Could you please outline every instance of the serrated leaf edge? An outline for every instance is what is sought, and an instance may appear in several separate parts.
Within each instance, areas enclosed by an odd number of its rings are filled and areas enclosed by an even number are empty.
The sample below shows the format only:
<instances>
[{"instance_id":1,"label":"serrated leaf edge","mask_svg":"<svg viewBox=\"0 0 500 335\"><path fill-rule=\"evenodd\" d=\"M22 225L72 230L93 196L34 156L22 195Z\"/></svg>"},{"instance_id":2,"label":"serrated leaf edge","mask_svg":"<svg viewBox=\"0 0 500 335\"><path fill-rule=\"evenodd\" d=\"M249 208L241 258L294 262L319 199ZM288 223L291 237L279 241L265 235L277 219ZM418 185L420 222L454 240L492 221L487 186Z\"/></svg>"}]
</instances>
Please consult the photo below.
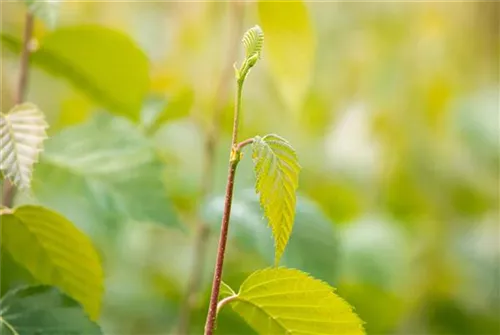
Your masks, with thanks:
<instances>
[{"instance_id":1,"label":"serrated leaf edge","mask_svg":"<svg viewBox=\"0 0 500 335\"><path fill-rule=\"evenodd\" d=\"M330 294L334 294L336 298L346 305L349 311L355 316L359 323L359 327L363 335L367 333L362 325L366 324L355 312L355 308L351 305L344 299L335 293L336 289L329 284L322 280L312 276L308 273L297 269L280 266L279 267L267 268L261 269L254 272L247 277L241 285L237 295L230 303L234 302L245 303L257 308L263 312L264 314L269 315L264 308L246 299L241 297L243 287L247 281L263 272L271 270L272 271L286 270L295 272L295 273L304 275L308 279L319 283L329 288L329 290L325 289L324 291L328 291ZM252 289L259 286L264 285L270 282L277 280L282 280L290 278L297 278L296 276L287 277L277 278L273 280L264 282L252 287ZM272 317L270 318L279 325L283 330L288 332L284 325L277 320ZM312 291L313 290L307 290L307 292Z\"/></svg>"},{"instance_id":2,"label":"serrated leaf edge","mask_svg":"<svg viewBox=\"0 0 500 335\"><path fill-rule=\"evenodd\" d=\"M293 229L297 199L296 190L298 186L298 178L301 168L295 150L287 140L276 134L269 134L262 137L256 135L252 144L252 156L254 163L254 170L256 175L255 192L260 195L259 200L261 207L264 211L264 215L267 219L268 223L271 227L275 243L275 266L277 266L282 255L287 245ZM270 209L268 204L264 202L263 196L260 190L260 184L262 181L262 168L258 166L265 163L258 161L263 158L257 155L258 146L262 146L262 144L266 145L269 149L268 154L274 155L274 158L270 157L268 161L278 157L278 164L286 166L286 170L292 170L295 168L297 176L297 184L292 183L288 183L288 186L284 186L284 191L288 196L284 201L288 204L291 224L290 229L283 232L283 229L279 230L277 226L271 220ZM283 146L292 153L291 161L284 160L276 154L270 144ZM282 173L282 178L287 175ZM282 248L277 247L282 244ZM289 189L291 185L292 190ZM289 179L287 176L285 179Z\"/></svg>"},{"instance_id":3,"label":"serrated leaf edge","mask_svg":"<svg viewBox=\"0 0 500 335\"><path fill-rule=\"evenodd\" d=\"M7 113L0 113L0 128L2 132L0 136L1 141L0 145L1 149L0 156L0 168L6 177L19 188L28 188L31 182L34 166L38 161L39 155L43 148L43 143L47 136L46 131L48 125L43 114L36 105L27 102L15 106ZM24 166L20 163L22 155L18 152L20 143L15 142L15 133L13 129L12 117L18 114L30 112L29 111L37 113L36 118L39 133L35 136L31 134L23 134L24 138L29 137L36 137L38 141L34 146L30 147L34 152L30 159L29 166ZM12 145L11 152L14 152L14 160L12 163L6 162L10 155L5 150L7 137ZM24 169L29 169L24 173L20 173ZM12 168L13 163L18 167ZM6 133L3 133L4 129Z\"/></svg>"}]
</instances>

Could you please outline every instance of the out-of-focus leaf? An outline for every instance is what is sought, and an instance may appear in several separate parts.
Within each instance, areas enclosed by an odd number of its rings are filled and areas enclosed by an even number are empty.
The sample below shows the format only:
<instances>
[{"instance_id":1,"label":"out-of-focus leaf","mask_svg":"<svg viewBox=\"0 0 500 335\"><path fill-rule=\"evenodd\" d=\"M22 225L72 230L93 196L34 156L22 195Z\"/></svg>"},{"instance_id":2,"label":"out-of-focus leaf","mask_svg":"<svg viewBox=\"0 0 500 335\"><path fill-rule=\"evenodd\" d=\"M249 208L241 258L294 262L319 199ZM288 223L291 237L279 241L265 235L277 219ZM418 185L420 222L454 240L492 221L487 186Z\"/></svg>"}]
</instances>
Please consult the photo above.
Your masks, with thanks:
<instances>
[{"instance_id":1,"label":"out-of-focus leaf","mask_svg":"<svg viewBox=\"0 0 500 335\"><path fill-rule=\"evenodd\" d=\"M186 87L181 89L168 99L167 103L156 114L154 118L149 126L148 132L153 133L157 131L165 122L174 120L189 115L189 112L193 105L195 96L193 91L190 87Z\"/></svg>"},{"instance_id":2,"label":"out-of-focus leaf","mask_svg":"<svg viewBox=\"0 0 500 335\"><path fill-rule=\"evenodd\" d=\"M237 313L260 334L364 334L363 323L353 311L350 305L334 293L334 289L322 281L312 278L308 274L295 269L279 268L268 268L253 273L242 283L236 299L229 303Z\"/></svg>"},{"instance_id":3,"label":"out-of-focus leaf","mask_svg":"<svg viewBox=\"0 0 500 335\"><path fill-rule=\"evenodd\" d=\"M60 0L23 0L26 5L27 5L29 10L36 16L43 20L49 28L53 28L56 24L60 2Z\"/></svg>"},{"instance_id":4,"label":"out-of-focus leaf","mask_svg":"<svg viewBox=\"0 0 500 335\"><path fill-rule=\"evenodd\" d=\"M349 226L345 226L340 235L340 240L342 253L341 266L341 280L352 283L365 283L389 290L399 288L405 282L402 274L408 274L409 258L409 253L407 241L405 236L396 223L392 222L380 217L366 217L353 222Z\"/></svg>"},{"instance_id":5,"label":"out-of-focus leaf","mask_svg":"<svg viewBox=\"0 0 500 335\"><path fill-rule=\"evenodd\" d=\"M197 210L199 203L199 199L201 192L201 186L203 182L204 164L204 139L199 127L192 119L185 118L180 120L168 122L161 127L153 136L153 140L158 151L162 156L164 160L168 160L169 164L165 166L163 178L169 194L175 203L176 207L183 210Z\"/></svg>"},{"instance_id":6,"label":"out-of-focus leaf","mask_svg":"<svg viewBox=\"0 0 500 335\"><path fill-rule=\"evenodd\" d=\"M154 125L156 120L161 113L167 105L167 100L160 96L154 95L147 98L141 111L141 126L145 129L150 129Z\"/></svg>"},{"instance_id":7,"label":"out-of-focus leaf","mask_svg":"<svg viewBox=\"0 0 500 335\"><path fill-rule=\"evenodd\" d=\"M291 235L295 216L296 198L296 190L298 186L298 178L300 167L295 151L291 145L284 139L276 135L271 134L263 137L255 136L252 146L252 155L255 168L256 180L255 189L260 195L260 203L271 227L275 241L275 264L277 265L286 246Z\"/></svg>"},{"instance_id":8,"label":"out-of-focus leaf","mask_svg":"<svg viewBox=\"0 0 500 335\"><path fill-rule=\"evenodd\" d=\"M498 212L493 210L480 221L474 225L455 230L451 256L455 262L461 265L458 271L460 272L462 280L459 285L459 294L462 305L472 308L477 311L493 310L497 311L500 307L500 283L497 279L500 272L500 264L498 260L500 257L500 246L498 243Z\"/></svg>"},{"instance_id":9,"label":"out-of-focus leaf","mask_svg":"<svg viewBox=\"0 0 500 335\"><path fill-rule=\"evenodd\" d=\"M47 136L45 131L48 126L45 120L44 114L34 105L30 103L24 103L14 107L6 114L0 113L0 168L4 173L14 184L20 188L29 188L31 181L34 162L37 162L39 153L42 149L42 145Z\"/></svg>"},{"instance_id":10,"label":"out-of-focus leaf","mask_svg":"<svg viewBox=\"0 0 500 335\"><path fill-rule=\"evenodd\" d=\"M102 333L98 325L94 323L87 317L79 304L74 300L58 291L57 289L49 286L28 286L9 291L0 301L0 334L10 334L14 331L13 335L17 334L22 335L61 335L65 334L84 335L100 335Z\"/></svg>"},{"instance_id":11,"label":"out-of-focus leaf","mask_svg":"<svg viewBox=\"0 0 500 335\"><path fill-rule=\"evenodd\" d=\"M297 199L297 206L293 232L286 250L283 255L282 263L289 267L299 268L322 280L332 283L338 271L339 257L338 236L334 229L333 225L315 203L308 199L299 195ZM231 213L231 220L229 233L230 239L245 252L257 252L268 262L273 262L273 242L271 236L271 229L267 227L259 207L258 196L250 189L234 194ZM220 223L222 215L224 200L223 196L212 197L204 206L203 213L205 220L215 229L220 229Z\"/></svg>"},{"instance_id":12,"label":"out-of-focus leaf","mask_svg":"<svg viewBox=\"0 0 500 335\"><path fill-rule=\"evenodd\" d=\"M46 148L34 176L33 187L34 194L41 203L59 210L79 225L91 229L104 225L109 221L133 219L133 220L157 222L176 227L178 222L161 179L163 167L149 141L127 120L104 114L97 114L95 118L84 124L65 129L47 141Z\"/></svg>"},{"instance_id":13,"label":"out-of-focus leaf","mask_svg":"<svg viewBox=\"0 0 500 335\"><path fill-rule=\"evenodd\" d=\"M13 260L11 255L2 247L0 249L0 262L1 266L0 277L0 298L12 289L22 286L36 284L36 280L29 271L20 264Z\"/></svg>"},{"instance_id":14,"label":"out-of-focus leaf","mask_svg":"<svg viewBox=\"0 0 500 335\"><path fill-rule=\"evenodd\" d=\"M267 60L276 85L288 107L293 111L298 110L301 106L309 85L314 63L316 42L306 5L302 1L286 2L277 2L260 0L258 4L258 11L260 23L266 37L266 46L263 58Z\"/></svg>"},{"instance_id":15,"label":"out-of-focus leaf","mask_svg":"<svg viewBox=\"0 0 500 335\"><path fill-rule=\"evenodd\" d=\"M108 108L110 112L125 116L133 120L138 121L144 97L149 88L149 67L148 60L145 55L130 38L117 31L99 26L85 25L60 28L45 36L40 42L40 48L31 54L31 63L54 75L63 77L98 103ZM21 49L21 42L16 38L2 33L2 45L9 50L19 53Z\"/></svg>"},{"instance_id":16,"label":"out-of-focus leaf","mask_svg":"<svg viewBox=\"0 0 500 335\"><path fill-rule=\"evenodd\" d=\"M469 97L463 101L457 101L455 108L454 120L454 125L457 131L463 139L466 145L470 148L473 155L490 162L493 162L496 170L498 169L500 146L500 142L498 138L498 87L493 87L486 90L481 91Z\"/></svg>"},{"instance_id":17,"label":"out-of-focus leaf","mask_svg":"<svg viewBox=\"0 0 500 335\"><path fill-rule=\"evenodd\" d=\"M16 262L27 268L35 278L44 284L56 286L82 304L91 319L95 320L99 317L103 287L103 272L98 254L89 238L80 231L64 217L43 207L26 205L16 208L12 213L8 212L1 215L2 222L1 229L3 246Z\"/></svg>"}]
</instances>

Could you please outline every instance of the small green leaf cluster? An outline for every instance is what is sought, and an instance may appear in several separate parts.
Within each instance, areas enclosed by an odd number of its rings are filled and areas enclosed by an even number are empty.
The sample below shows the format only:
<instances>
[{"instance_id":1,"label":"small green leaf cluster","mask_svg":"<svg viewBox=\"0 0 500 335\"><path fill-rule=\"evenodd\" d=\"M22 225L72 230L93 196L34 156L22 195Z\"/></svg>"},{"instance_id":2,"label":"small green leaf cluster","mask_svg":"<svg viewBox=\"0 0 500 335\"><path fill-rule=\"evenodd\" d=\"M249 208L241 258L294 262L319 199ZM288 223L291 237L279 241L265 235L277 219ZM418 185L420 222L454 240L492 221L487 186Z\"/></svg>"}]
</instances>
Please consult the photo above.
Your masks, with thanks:
<instances>
[{"instance_id":1,"label":"small green leaf cluster","mask_svg":"<svg viewBox=\"0 0 500 335\"><path fill-rule=\"evenodd\" d=\"M247 31L244 35L242 41L245 47L246 57L241 66L239 70L235 67L237 81L241 86L244 81L251 68L255 65L260 57L263 45L264 39L264 35L262 29L257 25Z\"/></svg>"}]
</instances>

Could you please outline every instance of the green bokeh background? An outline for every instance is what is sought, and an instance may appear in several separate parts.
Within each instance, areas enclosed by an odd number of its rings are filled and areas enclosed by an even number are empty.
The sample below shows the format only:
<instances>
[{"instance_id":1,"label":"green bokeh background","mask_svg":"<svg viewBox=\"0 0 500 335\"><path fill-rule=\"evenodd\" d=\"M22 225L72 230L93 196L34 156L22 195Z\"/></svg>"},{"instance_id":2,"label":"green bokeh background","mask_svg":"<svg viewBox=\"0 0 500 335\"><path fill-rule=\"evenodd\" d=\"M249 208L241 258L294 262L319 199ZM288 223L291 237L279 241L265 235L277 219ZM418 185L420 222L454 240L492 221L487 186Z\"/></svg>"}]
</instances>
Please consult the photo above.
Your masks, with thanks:
<instances>
[{"instance_id":1,"label":"green bokeh background","mask_svg":"<svg viewBox=\"0 0 500 335\"><path fill-rule=\"evenodd\" d=\"M240 139L273 132L287 138L297 150L302 167L295 228L282 264L302 269L336 287L338 293L357 309L369 334L500 334L499 123L499 4L492 2L446 3L306 2L305 28L280 33L280 27L289 27L296 17L293 4L277 3L272 23L261 22L264 15L256 3L114 2L61 2L54 29L37 20L35 34L42 49L44 38L67 28L70 32L45 41L53 52L67 53L67 61L84 64L93 85L63 80L70 74L55 61L46 72L33 61L28 98L44 111L51 126L45 152L35 170L33 190L17 193L16 203L41 203L65 215L92 238L101 254L106 276L106 290L100 324L107 335L170 334L175 328L192 261L195 225L205 221L211 228L202 275L202 293L191 320L191 334L202 334L206 312L226 178L234 90L233 61L240 61L244 52L238 43L244 30L257 23L263 26L266 37L262 57L245 82ZM254 270L273 265L273 243L255 195L251 158L248 151L238 169L224 280L235 289ZM2 112L12 108L18 70L18 55L2 43ZM25 7L19 2L2 3L2 33L19 39L22 35ZM122 37L87 48L84 35L71 35L71 27L91 24L111 28ZM1 292L33 280L29 274L2 252ZM252 330L228 308L220 316L216 334L253 334ZM222 115L212 174L206 175L205 141L217 112ZM272 60L282 54L289 70L283 72ZM282 35L283 45L268 46ZM212 185L205 195L202 187ZM143 52L148 62L139 61Z\"/></svg>"}]
</instances>

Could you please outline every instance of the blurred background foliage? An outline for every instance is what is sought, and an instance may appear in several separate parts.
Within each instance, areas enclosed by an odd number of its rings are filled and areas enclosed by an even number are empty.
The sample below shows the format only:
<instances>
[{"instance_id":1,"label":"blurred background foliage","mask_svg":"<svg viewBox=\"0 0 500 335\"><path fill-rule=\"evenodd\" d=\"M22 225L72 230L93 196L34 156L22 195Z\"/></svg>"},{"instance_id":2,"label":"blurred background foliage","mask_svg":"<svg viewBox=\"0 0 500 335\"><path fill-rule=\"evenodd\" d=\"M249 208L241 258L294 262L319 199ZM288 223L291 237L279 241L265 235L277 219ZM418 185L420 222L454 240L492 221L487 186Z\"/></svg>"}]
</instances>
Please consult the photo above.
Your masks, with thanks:
<instances>
[{"instance_id":1,"label":"blurred background foliage","mask_svg":"<svg viewBox=\"0 0 500 335\"><path fill-rule=\"evenodd\" d=\"M93 239L101 253L106 275L106 290L100 322L106 334L166 334L174 331L191 269L196 226L204 221L211 228L201 274L201 298L194 307L190 333L200 334L204 325L224 193L232 114L234 83L232 63L243 58L239 41L245 29L260 23L266 35L263 58L248 78L244 92L240 139L276 132L289 140L297 150L302 167L295 229L282 263L304 270L335 286L341 296L351 303L364 321L369 334L500 334L499 127L499 4L494 2L443 3L335 3L113 2L67 2L58 3L57 14L36 22L29 96L46 114L51 126L45 151L36 167L32 191L17 194L16 203L41 203L65 215ZM235 289L250 272L273 264L272 238L258 207L249 153L238 169L224 280ZM18 2L2 2L2 112L12 108L25 7ZM1 292L34 280L2 251ZM219 318L217 334L254 334L237 315L226 309ZM207 139L214 129L217 136L212 169L207 168Z\"/></svg>"}]
</instances>

